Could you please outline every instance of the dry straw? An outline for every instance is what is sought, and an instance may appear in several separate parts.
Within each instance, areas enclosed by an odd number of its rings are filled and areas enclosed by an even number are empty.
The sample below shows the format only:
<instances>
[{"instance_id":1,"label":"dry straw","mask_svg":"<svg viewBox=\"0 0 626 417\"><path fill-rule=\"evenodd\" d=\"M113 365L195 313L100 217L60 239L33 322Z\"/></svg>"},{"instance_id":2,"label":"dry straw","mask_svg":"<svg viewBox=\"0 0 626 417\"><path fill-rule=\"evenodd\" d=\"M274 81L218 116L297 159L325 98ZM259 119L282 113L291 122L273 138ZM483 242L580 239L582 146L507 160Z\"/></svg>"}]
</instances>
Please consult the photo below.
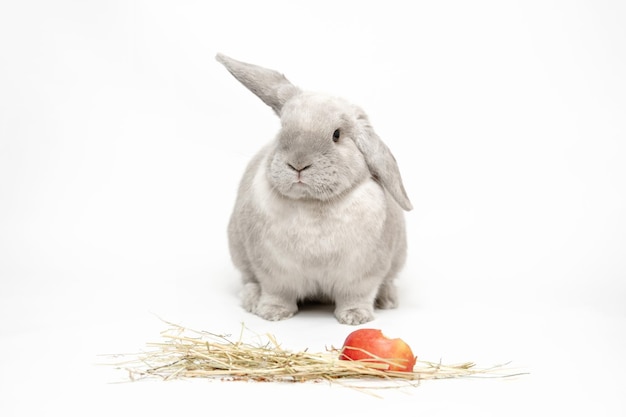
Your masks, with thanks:
<instances>
[{"instance_id":1,"label":"dry straw","mask_svg":"<svg viewBox=\"0 0 626 417\"><path fill-rule=\"evenodd\" d=\"M169 328L161 333L163 342L148 343L149 350L133 355L114 355L131 358L114 364L118 369L126 370L131 380L156 377L166 380L186 378L208 378L224 380L275 382L320 382L327 381L357 388L385 388L418 384L423 380L484 376L497 377L508 377L519 375L505 372L506 364L480 369L470 362L452 365L418 360L412 372L386 371L387 364L393 360L359 361L340 360L340 350L332 348L318 354L305 351L293 352L282 348L273 335L255 336L259 343L244 342L244 333L251 331L243 325L238 339L234 341L228 336L193 330L168 322ZM368 383L357 387L356 381Z\"/></svg>"}]
</instances>

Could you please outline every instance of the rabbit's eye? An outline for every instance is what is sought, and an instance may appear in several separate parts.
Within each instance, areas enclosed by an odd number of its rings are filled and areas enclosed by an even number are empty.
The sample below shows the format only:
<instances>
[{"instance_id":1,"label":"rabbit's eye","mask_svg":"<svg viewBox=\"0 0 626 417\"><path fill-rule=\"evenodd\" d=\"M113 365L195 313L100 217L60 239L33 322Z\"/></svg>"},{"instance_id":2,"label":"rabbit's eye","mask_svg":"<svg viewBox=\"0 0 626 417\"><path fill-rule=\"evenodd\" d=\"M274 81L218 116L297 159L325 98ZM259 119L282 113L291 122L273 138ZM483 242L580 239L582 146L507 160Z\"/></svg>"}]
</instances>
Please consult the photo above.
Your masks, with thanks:
<instances>
[{"instance_id":1,"label":"rabbit's eye","mask_svg":"<svg viewBox=\"0 0 626 417\"><path fill-rule=\"evenodd\" d=\"M340 129L336 129L333 134L333 141L336 142L339 140L341 132L340 133Z\"/></svg>"}]
</instances>

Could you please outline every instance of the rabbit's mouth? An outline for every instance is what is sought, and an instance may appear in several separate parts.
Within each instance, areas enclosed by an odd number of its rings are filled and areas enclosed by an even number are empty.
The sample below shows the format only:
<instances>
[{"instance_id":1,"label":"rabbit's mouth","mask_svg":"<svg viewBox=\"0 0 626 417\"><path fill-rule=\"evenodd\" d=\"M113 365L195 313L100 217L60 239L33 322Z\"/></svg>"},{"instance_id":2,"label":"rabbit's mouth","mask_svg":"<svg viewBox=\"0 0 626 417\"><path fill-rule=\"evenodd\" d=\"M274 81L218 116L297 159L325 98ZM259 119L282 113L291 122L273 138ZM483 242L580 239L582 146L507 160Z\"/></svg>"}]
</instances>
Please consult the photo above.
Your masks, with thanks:
<instances>
[{"instance_id":1,"label":"rabbit's mouth","mask_svg":"<svg viewBox=\"0 0 626 417\"><path fill-rule=\"evenodd\" d=\"M313 200L318 201L324 201L323 193L313 185L309 183L304 179L300 178L292 181L289 185L285 187L281 187L281 193L286 197L292 200L311 201Z\"/></svg>"},{"instance_id":2,"label":"rabbit's mouth","mask_svg":"<svg viewBox=\"0 0 626 417\"><path fill-rule=\"evenodd\" d=\"M295 180L283 194L285 196L293 200L309 201L324 202L332 200L338 196L337 190L326 186L318 186L314 184L310 184L305 181L299 180Z\"/></svg>"},{"instance_id":3,"label":"rabbit's mouth","mask_svg":"<svg viewBox=\"0 0 626 417\"><path fill-rule=\"evenodd\" d=\"M314 191L310 185L301 178L296 178L291 184L286 193L290 198L298 199L303 198L309 198L316 197Z\"/></svg>"}]
</instances>

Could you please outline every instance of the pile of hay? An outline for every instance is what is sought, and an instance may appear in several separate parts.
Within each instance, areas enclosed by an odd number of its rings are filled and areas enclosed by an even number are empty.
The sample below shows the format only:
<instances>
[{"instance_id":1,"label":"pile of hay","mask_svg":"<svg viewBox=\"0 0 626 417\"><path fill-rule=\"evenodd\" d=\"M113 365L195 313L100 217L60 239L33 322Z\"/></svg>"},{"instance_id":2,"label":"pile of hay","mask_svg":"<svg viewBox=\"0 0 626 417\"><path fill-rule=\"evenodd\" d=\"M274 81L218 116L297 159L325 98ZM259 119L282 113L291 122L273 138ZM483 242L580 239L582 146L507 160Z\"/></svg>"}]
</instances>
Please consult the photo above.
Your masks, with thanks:
<instances>
[{"instance_id":1,"label":"pile of hay","mask_svg":"<svg viewBox=\"0 0 626 417\"><path fill-rule=\"evenodd\" d=\"M163 342L148 343L149 350L137 354L116 356L133 356L129 359L113 364L119 369L126 370L131 380L156 377L168 380L183 378L211 378L225 380L274 382L317 382L326 381L348 385L345 381L394 382L415 385L423 380L456 378L481 375L488 376L509 377L515 374L503 373L505 364L479 370L472 362L450 365L418 360L412 372L387 371L384 358L375 362L340 360L340 351L334 347L318 354L305 351L294 352L283 349L273 335L255 336L260 341L255 344L243 341L244 332L249 331L243 325L238 339L233 341L228 336L193 330L168 322L170 327L161 333Z\"/></svg>"}]
</instances>

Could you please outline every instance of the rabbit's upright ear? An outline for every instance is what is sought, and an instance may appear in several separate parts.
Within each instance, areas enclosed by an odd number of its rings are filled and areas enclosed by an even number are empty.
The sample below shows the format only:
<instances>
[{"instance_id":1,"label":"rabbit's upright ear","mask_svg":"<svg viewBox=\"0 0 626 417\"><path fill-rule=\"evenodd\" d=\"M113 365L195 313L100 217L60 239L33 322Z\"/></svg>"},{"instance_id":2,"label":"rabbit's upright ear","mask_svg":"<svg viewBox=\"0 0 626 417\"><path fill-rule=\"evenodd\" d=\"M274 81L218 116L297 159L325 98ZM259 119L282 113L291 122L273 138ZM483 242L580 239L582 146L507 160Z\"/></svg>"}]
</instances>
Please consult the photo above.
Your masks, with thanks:
<instances>
[{"instance_id":1,"label":"rabbit's upright ear","mask_svg":"<svg viewBox=\"0 0 626 417\"><path fill-rule=\"evenodd\" d=\"M286 79L284 75L274 70L243 62L233 59L220 53L216 54L216 60L223 64L232 75L246 87L256 95L265 103L272 108L277 115L280 115L282 107L286 101L300 93L301 90Z\"/></svg>"},{"instance_id":2,"label":"rabbit's upright ear","mask_svg":"<svg viewBox=\"0 0 626 417\"><path fill-rule=\"evenodd\" d=\"M413 207L406 193L397 163L392 153L376 133L370 123L366 115L360 114L358 118L361 127L360 132L355 138L356 145L364 156L369 169L372 175L391 195L400 206L406 211L410 211Z\"/></svg>"}]
</instances>

